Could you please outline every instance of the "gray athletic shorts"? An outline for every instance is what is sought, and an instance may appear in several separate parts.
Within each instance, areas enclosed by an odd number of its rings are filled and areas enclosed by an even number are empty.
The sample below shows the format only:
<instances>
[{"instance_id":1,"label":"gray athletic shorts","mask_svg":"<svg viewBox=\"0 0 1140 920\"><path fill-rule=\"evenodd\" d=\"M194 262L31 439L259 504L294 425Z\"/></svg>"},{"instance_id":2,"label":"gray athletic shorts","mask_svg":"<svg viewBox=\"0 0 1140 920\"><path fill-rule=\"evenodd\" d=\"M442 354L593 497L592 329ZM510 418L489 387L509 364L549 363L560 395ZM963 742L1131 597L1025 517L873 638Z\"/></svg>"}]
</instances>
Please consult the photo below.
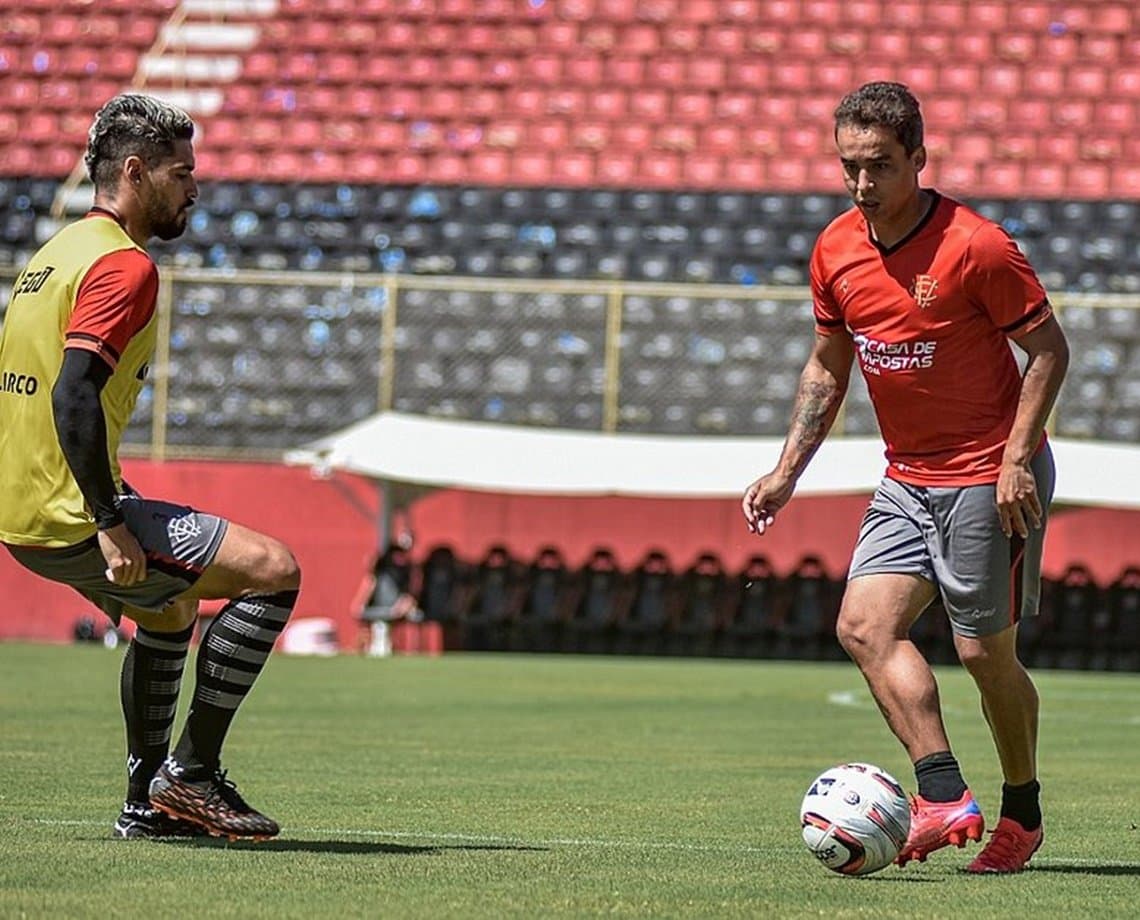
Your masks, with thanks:
<instances>
[{"instance_id":1,"label":"gray athletic shorts","mask_svg":"<svg viewBox=\"0 0 1140 920\"><path fill-rule=\"evenodd\" d=\"M61 548L6 545L14 558L26 568L43 577L72 587L102 610L117 624L126 605L160 613L176 597L191 587L214 558L228 526L227 520L180 505L129 494L119 496L120 507L128 528L146 553L147 576L143 582L129 586L115 585L105 578L106 562L94 536L78 544Z\"/></svg>"},{"instance_id":2,"label":"gray athletic shorts","mask_svg":"<svg viewBox=\"0 0 1140 920\"><path fill-rule=\"evenodd\" d=\"M848 578L881 573L915 574L933 583L938 589L955 633L969 638L995 634L1024 617L1037 615L1040 590L1040 576L1045 527L1030 529L1028 538L1006 537L1001 530L993 484L962 487L919 487L884 477L875 494L862 522ZM1046 512L1054 490L1055 468L1048 444L1031 462L1041 503Z\"/></svg>"}]
</instances>

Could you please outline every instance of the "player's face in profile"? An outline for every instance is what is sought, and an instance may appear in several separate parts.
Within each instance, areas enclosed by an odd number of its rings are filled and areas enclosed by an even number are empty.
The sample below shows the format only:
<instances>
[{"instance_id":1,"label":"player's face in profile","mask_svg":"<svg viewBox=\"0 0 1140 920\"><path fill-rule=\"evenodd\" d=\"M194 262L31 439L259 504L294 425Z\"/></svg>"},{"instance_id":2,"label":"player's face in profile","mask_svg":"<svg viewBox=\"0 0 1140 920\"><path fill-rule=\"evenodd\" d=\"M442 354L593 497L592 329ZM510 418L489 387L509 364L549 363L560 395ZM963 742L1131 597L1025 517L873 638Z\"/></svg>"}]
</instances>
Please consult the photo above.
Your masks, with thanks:
<instances>
[{"instance_id":1,"label":"player's face in profile","mask_svg":"<svg viewBox=\"0 0 1140 920\"><path fill-rule=\"evenodd\" d=\"M872 226L890 226L893 222L909 220L918 192L918 175L925 163L925 149L921 146L908 155L904 147L889 128L878 126L864 127L853 125L841 125L836 134L836 142L843 170L845 184L852 199Z\"/></svg>"},{"instance_id":2,"label":"player's face in profile","mask_svg":"<svg viewBox=\"0 0 1140 920\"><path fill-rule=\"evenodd\" d=\"M148 170L146 211L153 235L163 240L178 238L185 230L188 220L188 212L198 198L198 187L193 175L194 157L191 141L180 140L175 142L171 156L163 159Z\"/></svg>"}]
</instances>

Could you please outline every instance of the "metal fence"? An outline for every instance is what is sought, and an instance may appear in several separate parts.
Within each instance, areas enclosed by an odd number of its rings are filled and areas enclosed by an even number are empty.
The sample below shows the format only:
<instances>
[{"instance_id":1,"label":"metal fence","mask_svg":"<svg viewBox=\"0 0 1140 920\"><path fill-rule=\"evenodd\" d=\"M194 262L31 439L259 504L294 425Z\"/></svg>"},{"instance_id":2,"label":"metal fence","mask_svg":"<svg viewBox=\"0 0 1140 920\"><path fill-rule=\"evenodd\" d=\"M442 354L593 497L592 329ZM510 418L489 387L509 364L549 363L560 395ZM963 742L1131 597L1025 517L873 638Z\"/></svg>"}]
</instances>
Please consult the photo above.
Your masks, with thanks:
<instances>
[{"instance_id":1,"label":"metal fence","mask_svg":"<svg viewBox=\"0 0 1140 920\"><path fill-rule=\"evenodd\" d=\"M158 347L148 383L124 440L130 452L155 456L275 456L385 409L445 417L615 432L779 436L784 434L799 375L813 341L810 294L801 287L754 287L418 276L164 269L160 290ZM1053 298L1073 346L1073 363L1051 427L1065 436L1140 441L1140 297L1062 294ZM864 435L877 431L865 388L857 373L836 431ZM11 271L3 283L5 307Z\"/></svg>"}]
</instances>

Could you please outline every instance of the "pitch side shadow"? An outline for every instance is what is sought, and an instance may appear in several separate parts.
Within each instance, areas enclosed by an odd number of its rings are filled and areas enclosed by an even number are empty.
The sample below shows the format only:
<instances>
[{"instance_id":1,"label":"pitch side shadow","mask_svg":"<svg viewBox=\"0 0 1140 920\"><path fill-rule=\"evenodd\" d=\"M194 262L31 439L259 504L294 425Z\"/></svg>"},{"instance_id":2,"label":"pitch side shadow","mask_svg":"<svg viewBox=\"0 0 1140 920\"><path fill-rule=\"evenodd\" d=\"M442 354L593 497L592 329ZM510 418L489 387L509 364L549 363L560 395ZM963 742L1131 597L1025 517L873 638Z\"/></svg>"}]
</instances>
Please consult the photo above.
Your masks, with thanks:
<instances>
[{"instance_id":1,"label":"pitch side shadow","mask_svg":"<svg viewBox=\"0 0 1140 920\"><path fill-rule=\"evenodd\" d=\"M262 852L301 852L339 854L380 854L412 856L454 851L546 851L547 847L506 844L453 843L418 845L399 844L386 841L336 840L295 840L278 838L261 842L244 840L231 842L218 838L209 837L205 838L175 838L159 841L162 845L182 847L257 851Z\"/></svg>"}]
</instances>

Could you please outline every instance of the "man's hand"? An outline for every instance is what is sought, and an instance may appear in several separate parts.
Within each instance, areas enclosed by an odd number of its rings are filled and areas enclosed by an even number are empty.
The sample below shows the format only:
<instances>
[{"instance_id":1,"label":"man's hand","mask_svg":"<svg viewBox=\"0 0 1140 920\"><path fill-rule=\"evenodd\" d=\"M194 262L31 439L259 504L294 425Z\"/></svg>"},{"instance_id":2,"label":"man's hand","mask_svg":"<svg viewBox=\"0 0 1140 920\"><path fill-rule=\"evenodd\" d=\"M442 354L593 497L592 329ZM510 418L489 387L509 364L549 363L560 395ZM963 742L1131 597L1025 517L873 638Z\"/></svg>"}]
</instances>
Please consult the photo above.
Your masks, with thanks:
<instances>
[{"instance_id":1,"label":"man's hand","mask_svg":"<svg viewBox=\"0 0 1140 920\"><path fill-rule=\"evenodd\" d=\"M98 532L97 537L99 545L107 565L105 573L107 580L117 585L128 586L140 583L146 578L146 560L144 552L137 540L124 523Z\"/></svg>"},{"instance_id":2,"label":"man's hand","mask_svg":"<svg viewBox=\"0 0 1140 920\"><path fill-rule=\"evenodd\" d=\"M791 499L796 482L774 471L754 481L747 487L742 500L742 509L749 531L761 535L774 523L775 514Z\"/></svg>"},{"instance_id":3,"label":"man's hand","mask_svg":"<svg viewBox=\"0 0 1140 920\"><path fill-rule=\"evenodd\" d=\"M996 502L1003 533L1009 538L1015 532L1023 538L1028 537L1030 525L1035 529L1041 528L1043 514L1035 478L1028 464L1006 460L1002 465L996 487Z\"/></svg>"}]
</instances>

